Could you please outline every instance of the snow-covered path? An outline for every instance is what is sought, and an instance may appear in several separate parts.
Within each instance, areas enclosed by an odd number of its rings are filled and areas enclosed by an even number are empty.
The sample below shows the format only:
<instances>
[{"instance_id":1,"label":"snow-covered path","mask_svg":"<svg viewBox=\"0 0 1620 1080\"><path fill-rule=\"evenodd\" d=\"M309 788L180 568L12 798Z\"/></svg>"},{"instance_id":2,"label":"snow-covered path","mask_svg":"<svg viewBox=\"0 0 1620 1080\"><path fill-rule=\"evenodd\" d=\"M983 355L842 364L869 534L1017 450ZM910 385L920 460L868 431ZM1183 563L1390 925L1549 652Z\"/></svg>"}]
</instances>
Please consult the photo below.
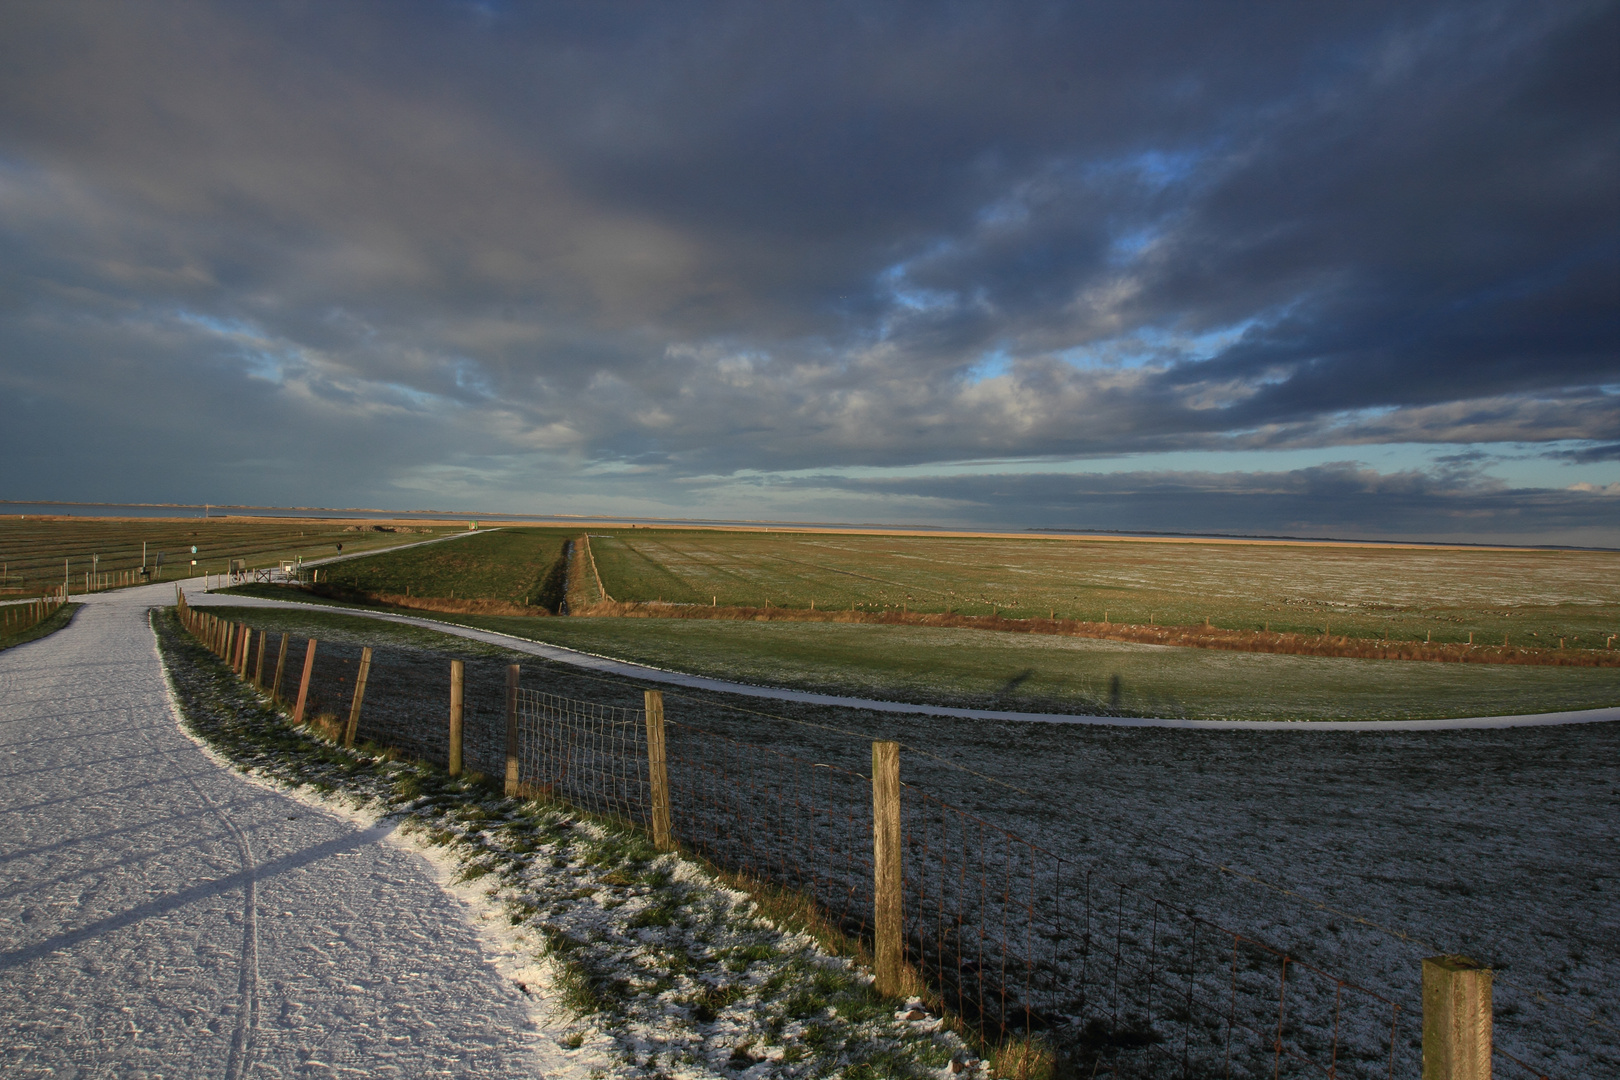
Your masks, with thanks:
<instances>
[{"instance_id":1,"label":"snow-covered path","mask_svg":"<svg viewBox=\"0 0 1620 1080\"><path fill-rule=\"evenodd\" d=\"M529 1002L492 965L461 903L440 888L428 863L379 829L362 827L245 779L216 763L178 728L145 611L173 600L172 583L91 596L70 627L0 655L0 1074L19 1077L537 1076L540 1050Z\"/></svg>"}]
</instances>

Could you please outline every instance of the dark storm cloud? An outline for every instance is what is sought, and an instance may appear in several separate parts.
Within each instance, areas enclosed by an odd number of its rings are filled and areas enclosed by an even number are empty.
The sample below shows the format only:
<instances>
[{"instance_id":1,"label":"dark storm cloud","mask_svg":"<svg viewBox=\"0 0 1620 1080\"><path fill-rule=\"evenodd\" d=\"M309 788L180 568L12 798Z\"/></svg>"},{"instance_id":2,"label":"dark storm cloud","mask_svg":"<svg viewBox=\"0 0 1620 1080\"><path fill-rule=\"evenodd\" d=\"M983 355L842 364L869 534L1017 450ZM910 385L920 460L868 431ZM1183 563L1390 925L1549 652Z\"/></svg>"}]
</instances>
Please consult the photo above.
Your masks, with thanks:
<instances>
[{"instance_id":1,"label":"dark storm cloud","mask_svg":"<svg viewBox=\"0 0 1620 1080\"><path fill-rule=\"evenodd\" d=\"M585 466L665 475L1192 449L1498 441L1612 442L1620 437L1620 72L1615 4L1411 3L1237 7L1200 4L539 5L178 3L8 4L0 30L0 385L80 433L52 457L9 428L6 452L29 452L46 495L121 444L124 471L236 484L241 462L276 460L329 486L329 501L482 483L491 491L547 490ZM272 448L169 471L192 441L220 449L244 441Z\"/></svg>"},{"instance_id":2,"label":"dark storm cloud","mask_svg":"<svg viewBox=\"0 0 1620 1080\"><path fill-rule=\"evenodd\" d=\"M936 516L963 522L993 522L1014 527L1128 531L1133 530L1373 539L1448 539L1466 535L1481 541L1614 545L1616 534L1609 519L1617 491L1520 489L1486 481L1468 471L1385 474L1349 462L1265 473L1127 472L1099 475L1006 473L893 479L854 479L832 476L802 477L791 482L809 489L846 491L867 500L901 500L930 508Z\"/></svg>"}]
</instances>

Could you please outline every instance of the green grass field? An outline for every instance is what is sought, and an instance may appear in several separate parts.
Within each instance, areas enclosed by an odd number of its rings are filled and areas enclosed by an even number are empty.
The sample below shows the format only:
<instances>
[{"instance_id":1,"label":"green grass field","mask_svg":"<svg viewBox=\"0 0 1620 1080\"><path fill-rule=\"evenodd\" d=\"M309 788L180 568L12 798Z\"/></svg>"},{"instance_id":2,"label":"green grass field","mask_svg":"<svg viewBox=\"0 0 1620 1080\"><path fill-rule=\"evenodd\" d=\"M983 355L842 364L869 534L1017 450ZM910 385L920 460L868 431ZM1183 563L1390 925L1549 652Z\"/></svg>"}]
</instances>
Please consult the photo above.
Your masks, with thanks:
<instances>
[{"instance_id":1,"label":"green grass field","mask_svg":"<svg viewBox=\"0 0 1620 1080\"><path fill-rule=\"evenodd\" d=\"M1085 618L1118 622L1214 625L1378 637L1493 642L1510 633L1516 643L1598 648L1620 625L1620 553L1140 542L626 529L591 534L591 546L606 589L615 599L748 606L935 610ZM1443 663L1256 654L972 630L855 624L626 618L534 619L445 615L441 617L651 665L738 681L908 701L1028 710L1251 719L1399 719L1555 711L1620 705L1620 669ZM333 567L333 580L367 592L526 601L576 532L560 529L506 529L446 545L386 553ZM576 594L587 569L576 559L569 586Z\"/></svg>"},{"instance_id":2,"label":"green grass field","mask_svg":"<svg viewBox=\"0 0 1620 1080\"><path fill-rule=\"evenodd\" d=\"M371 593L467 599L487 599L524 604L538 603L545 592L546 578L561 556L565 542L579 534L574 529L502 529L448 543L409 549L334 565L322 575L323 582Z\"/></svg>"},{"instance_id":3,"label":"green grass field","mask_svg":"<svg viewBox=\"0 0 1620 1080\"><path fill-rule=\"evenodd\" d=\"M190 559L197 559L196 573L224 573L233 557L246 559L250 568L274 566L281 559L335 556L340 543L345 553L386 548L463 530L454 527L412 525L409 532L376 532L371 526L392 523L331 520L198 518L179 519L67 517L48 518L0 516L0 588L36 596L62 584L65 558L72 590L81 590L93 555L100 556L95 566L105 575L140 568L144 540L150 568L163 553L162 579L171 580L191 574Z\"/></svg>"},{"instance_id":4,"label":"green grass field","mask_svg":"<svg viewBox=\"0 0 1620 1080\"><path fill-rule=\"evenodd\" d=\"M734 681L891 700L1029 711L1094 712L1194 718L1283 720L1404 719L1526 713L1620 705L1620 669L1407 662L1242 653L1011 633L859 624L598 618L543 620L472 618L461 620L519 636L659 667Z\"/></svg>"},{"instance_id":5,"label":"green grass field","mask_svg":"<svg viewBox=\"0 0 1620 1080\"><path fill-rule=\"evenodd\" d=\"M613 618L546 619L411 612L400 613L486 629L656 667L745 683L916 703L1009 710L1254 720L1389 720L1531 713L1620 706L1620 669L1382 661L1230 652L988 631L860 624ZM228 592L331 604L278 586L245 586ZM359 621L346 616L290 612L262 617L279 621L333 617L352 627Z\"/></svg>"},{"instance_id":6,"label":"green grass field","mask_svg":"<svg viewBox=\"0 0 1620 1080\"><path fill-rule=\"evenodd\" d=\"M1602 647L1608 635L1620 632L1620 553L1021 538L769 533L709 530L617 529L591 533L591 546L606 589L615 600L754 606L884 609L1035 616L1170 625L1212 624L1218 627L1365 637L1460 642L1500 643L1506 633L1515 644Z\"/></svg>"}]
</instances>

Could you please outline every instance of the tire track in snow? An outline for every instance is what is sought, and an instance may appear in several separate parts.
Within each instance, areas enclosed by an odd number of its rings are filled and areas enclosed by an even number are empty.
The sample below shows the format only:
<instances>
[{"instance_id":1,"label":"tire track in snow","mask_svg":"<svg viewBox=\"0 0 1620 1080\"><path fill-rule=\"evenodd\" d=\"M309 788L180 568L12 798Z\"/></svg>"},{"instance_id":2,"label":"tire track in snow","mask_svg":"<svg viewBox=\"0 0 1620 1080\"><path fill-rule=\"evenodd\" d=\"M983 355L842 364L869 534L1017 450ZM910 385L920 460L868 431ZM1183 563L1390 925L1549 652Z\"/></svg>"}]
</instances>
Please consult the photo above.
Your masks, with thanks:
<instances>
[{"instance_id":1,"label":"tire track in snow","mask_svg":"<svg viewBox=\"0 0 1620 1080\"><path fill-rule=\"evenodd\" d=\"M145 739L155 752L163 755L173 774L183 777L197 797L232 836L242 866L243 924L241 955L239 967L237 1019L224 1074L226 1080L243 1080L252 1066L254 1045L258 1034L260 1005L257 891L257 865L249 839L224 808L216 804L198 783L193 773L182 768L172 752L156 743L148 726L139 725ZM167 669L163 666L154 631L151 640L152 654L162 672L168 706L177 726L184 727L178 699ZM148 612L148 626L153 615Z\"/></svg>"}]
</instances>

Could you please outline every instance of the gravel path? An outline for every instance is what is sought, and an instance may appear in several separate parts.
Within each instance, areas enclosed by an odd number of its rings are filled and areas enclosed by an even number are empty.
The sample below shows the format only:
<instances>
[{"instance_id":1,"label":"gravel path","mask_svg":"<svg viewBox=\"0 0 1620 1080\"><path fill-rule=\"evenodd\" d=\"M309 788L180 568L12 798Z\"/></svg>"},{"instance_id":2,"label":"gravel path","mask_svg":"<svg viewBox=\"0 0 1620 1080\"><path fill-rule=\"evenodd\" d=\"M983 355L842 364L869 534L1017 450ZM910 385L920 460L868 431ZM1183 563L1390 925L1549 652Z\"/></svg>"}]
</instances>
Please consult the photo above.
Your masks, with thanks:
<instances>
[{"instance_id":1,"label":"gravel path","mask_svg":"<svg viewBox=\"0 0 1620 1080\"><path fill-rule=\"evenodd\" d=\"M68 629L0 655L0 948L0 1074L19 1077L539 1076L545 1052L528 999L495 969L464 905L439 887L430 864L378 828L366 828L252 782L214 761L179 728L147 621L147 608L173 602L173 584L91 595Z\"/></svg>"},{"instance_id":2,"label":"gravel path","mask_svg":"<svg viewBox=\"0 0 1620 1080\"><path fill-rule=\"evenodd\" d=\"M1209 720L1053 714L923 705L825 694L732 682L660 669L503 634L425 618L399 615L346 606L303 604L242 595L205 593L186 582L188 601L195 606L290 607L360 616L417 626L494 645L592 671L694 689L806 704L954 718L1104 726L1236 730L1249 729L1278 730L1291 729L1353 731L1436 730L1489 729L1620 721L1620 707L1538 714L1416 720L1326 721Z\"/></svg>"}]
</instances>

